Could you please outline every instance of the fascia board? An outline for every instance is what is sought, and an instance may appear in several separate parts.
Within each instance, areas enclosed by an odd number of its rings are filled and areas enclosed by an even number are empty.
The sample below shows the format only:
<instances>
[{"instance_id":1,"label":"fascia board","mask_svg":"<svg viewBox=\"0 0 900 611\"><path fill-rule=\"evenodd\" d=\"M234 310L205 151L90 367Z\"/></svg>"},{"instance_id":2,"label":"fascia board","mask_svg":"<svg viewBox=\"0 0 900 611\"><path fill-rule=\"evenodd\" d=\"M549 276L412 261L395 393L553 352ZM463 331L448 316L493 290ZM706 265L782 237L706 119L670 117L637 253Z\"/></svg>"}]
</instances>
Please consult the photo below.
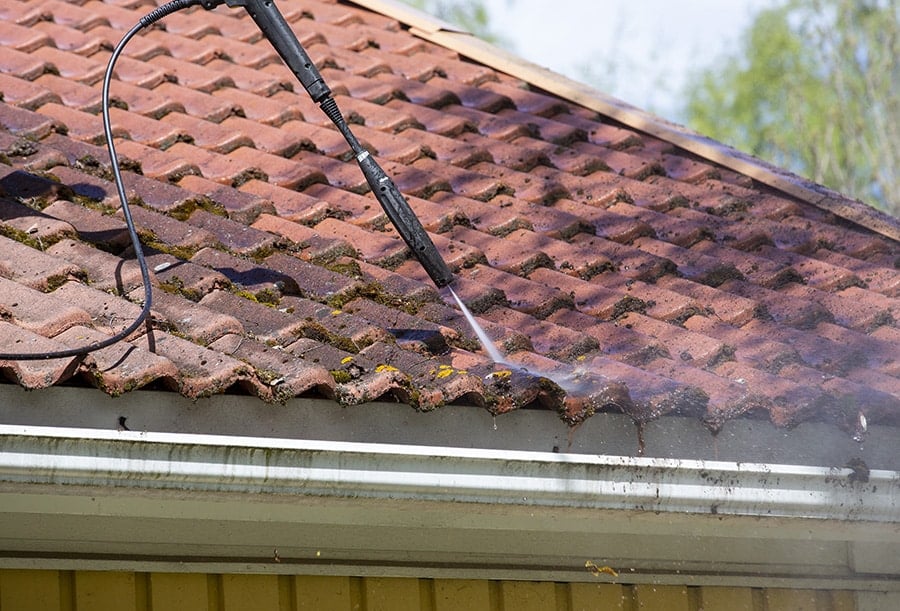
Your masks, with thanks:
<instances>
[{"instance_id":1,"label":"fascia board","mask_svg":"<svg viewBox=\"0 0 900 611\"><path fill-rule=\"evenodd\" d=\"M392 18L419 31L431 33L442 31L465 32L464 29L424 12L401 0L365 0L353 3L364 7L372 11Z\"/></svg>"}]
</instances>

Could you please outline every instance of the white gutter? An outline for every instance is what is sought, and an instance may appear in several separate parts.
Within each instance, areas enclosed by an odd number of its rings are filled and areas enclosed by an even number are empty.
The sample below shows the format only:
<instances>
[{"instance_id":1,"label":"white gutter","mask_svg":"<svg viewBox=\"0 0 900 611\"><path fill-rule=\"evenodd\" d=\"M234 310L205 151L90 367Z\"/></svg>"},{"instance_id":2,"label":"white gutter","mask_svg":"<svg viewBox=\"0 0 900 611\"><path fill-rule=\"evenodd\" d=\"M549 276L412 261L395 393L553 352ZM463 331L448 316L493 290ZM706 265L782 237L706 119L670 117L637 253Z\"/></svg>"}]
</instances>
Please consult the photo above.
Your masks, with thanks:
<instances>
[{"instance_id":1,"label":"white gutter","mask_svg":"<svg viewBox=\"0 0 900 611\"><path fill-rule=\"evenodd\" d=\"M893 523L900 523L900 473L881 470L870 471L865 482L850 469L614 456L603 456L262 438L0 425L0 483L98 486L213 492L425 500L449 503L471 503L687 513Z\"/></svg>"},{"instance_id":2,"label":"white gutter","mask_svg":"<svg viewBox=\"0 0 900 611\"><path fill-rule=\"evenodd\" d=\"M11 425L0 425L0 567L29 568L402 576L674 584L893 590L900 588L900 472L872 469L867 479L849 469L459 448ZM616 566L620 576L597 575L585 569L588 564Z\"/></svg>"}]
</instances>

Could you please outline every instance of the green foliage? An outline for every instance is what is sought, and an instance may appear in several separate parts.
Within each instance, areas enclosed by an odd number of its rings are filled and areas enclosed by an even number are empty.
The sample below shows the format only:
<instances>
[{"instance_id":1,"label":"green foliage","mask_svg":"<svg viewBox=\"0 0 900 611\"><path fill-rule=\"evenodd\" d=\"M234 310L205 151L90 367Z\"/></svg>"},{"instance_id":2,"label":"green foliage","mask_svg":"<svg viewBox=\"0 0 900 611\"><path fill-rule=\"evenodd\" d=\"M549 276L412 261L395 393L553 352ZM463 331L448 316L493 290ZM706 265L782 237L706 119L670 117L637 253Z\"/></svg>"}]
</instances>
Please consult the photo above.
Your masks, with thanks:
<instances>
[{"instance_id":1,"label":"green foliage","mask_svg":"<svg viewBox=\"0 0 900 611\"><path fill-rule=\"evenodd\" d=\"M688 90L687 115L692 128L847 194L896 214L900 213L900 134L897 127L900 116L900 4L896 0L793 0L781 7L761 12L744 38L740 54L728 57L717 66L694 75Z\"/></svg>"},{"instance_id":2,"label":"green foliage","mask_svg":"<svg viewBox=\"0 0 900 611\"><path fill-rule=\"evenodd\" d=\"M491 30L489 22L489 15L483 3L477 0L404 0L405 2L448 22L452 23L485 40L495 43L502 43L501 36Z\"/></svg>"}]
</instances>

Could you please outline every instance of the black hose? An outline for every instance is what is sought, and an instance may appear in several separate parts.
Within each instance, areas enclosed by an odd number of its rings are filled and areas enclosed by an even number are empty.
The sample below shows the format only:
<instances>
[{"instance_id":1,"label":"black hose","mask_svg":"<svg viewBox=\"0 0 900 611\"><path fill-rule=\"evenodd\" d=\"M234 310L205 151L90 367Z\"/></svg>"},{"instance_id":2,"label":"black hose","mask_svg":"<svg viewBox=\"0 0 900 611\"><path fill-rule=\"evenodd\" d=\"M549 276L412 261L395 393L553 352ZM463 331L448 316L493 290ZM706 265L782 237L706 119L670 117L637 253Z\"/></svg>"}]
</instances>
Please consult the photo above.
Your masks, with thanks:
<instances>
[{"instance_id":1,"label":"black hose","mask_svg":"<svg viewBox=\"0 0 900 611\"><path fill-rule=\"evenodd\" d=\"M107 339L80 347L62 350L28 353L0 353L0 360L12 361L25 360L42 360L82 356L118 343L137 330L150 316L152 301L152 290L148 268L130 210L114 145L109 110L109 89L116 61L129 41L142 29L179 10L200 4L201 0L171 0L140 19L139 23L126 33L113 51L108 63L102 86L102 110L104 131L113 175L127 228L140 270L144 289L144 302L140 314L130 325Z\"/></svg>"}]
</instances>

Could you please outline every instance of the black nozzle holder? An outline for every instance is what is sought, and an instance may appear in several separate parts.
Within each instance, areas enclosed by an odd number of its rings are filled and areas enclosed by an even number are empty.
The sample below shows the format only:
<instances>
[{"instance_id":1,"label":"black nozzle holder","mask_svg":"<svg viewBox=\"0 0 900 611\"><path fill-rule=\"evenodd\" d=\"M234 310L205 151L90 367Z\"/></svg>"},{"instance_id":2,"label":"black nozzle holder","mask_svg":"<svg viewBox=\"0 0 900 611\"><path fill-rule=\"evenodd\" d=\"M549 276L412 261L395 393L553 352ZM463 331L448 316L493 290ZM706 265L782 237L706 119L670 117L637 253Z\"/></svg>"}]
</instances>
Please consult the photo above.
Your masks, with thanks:
<instances>
[{"instance_id":1,"label":"black nozzle holder","mask_svg":"<svg viewBox=\"0 0 900 611\"><path fill-rule=\"evenodd\" d=\"M367 151L363 150L357 156L358 163L370 187L390 220L415 256L439 289L453 282L453 275L405 198L393 182Z\"/></svg>"},{"instance_id":2,"label":"black nozzle holder","mask_svg":"<svg viewBox=\"0 0 900 611\"><path fill-rule=\"evenodd\" d=\"M307 91L316 104L331 96L331 91L324 81L314 63L307 54L272 0L224 0L228 7L244 7L262 32L285 63ZM209 5L220 4L222 0L213 0ZM205 4L205 8L213 8Z\"/></svg>"},{"instance_id":3,"label":"black nozzle holder","mask_svg":"<svg viewBox=\"0 0 900 611\"><path fill-rule=\"evenodd\" d=\"M407 201L391 179L354 136L334 101L331 91L272 0L200 0L201 5L208 9L214 8L224 1L229 7L244 7L274 48L307 91L313 100L334 123L350 145L361 169L373 193L397 231L438 288L442 288L453 282L453 275Z\"/></svg>"}]
</instances>

